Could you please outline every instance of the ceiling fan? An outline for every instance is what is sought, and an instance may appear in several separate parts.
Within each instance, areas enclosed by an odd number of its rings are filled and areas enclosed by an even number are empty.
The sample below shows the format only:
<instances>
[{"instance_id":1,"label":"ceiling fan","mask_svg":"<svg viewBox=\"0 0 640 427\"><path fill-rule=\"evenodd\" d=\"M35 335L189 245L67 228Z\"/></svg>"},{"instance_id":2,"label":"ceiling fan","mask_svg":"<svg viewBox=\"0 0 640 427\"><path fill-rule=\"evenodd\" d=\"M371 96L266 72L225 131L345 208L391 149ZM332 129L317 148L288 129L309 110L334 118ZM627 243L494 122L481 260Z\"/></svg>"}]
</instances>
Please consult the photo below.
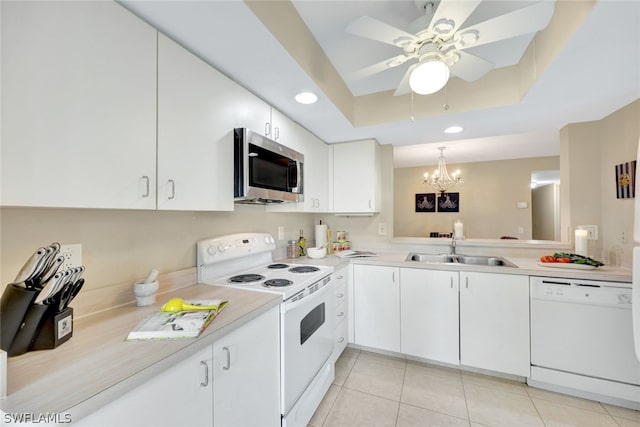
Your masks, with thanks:
<instances>
[{"instance_id":1,"label":"ceiling fan","mask_svg":"<svg viewBox=\"0 0 640 427\"><path fill-rule=\"evenodd\" d=\"M550 21L554 8L554 0L544 0L526 3L524 7L466 26L465 23L481 4L483 0L414 0L420 9L424 11L424 15L415 20L406 31L387 24L369 16L362 16L351 23L346 29L348 33L395 46L402 49L402 53L396 56L356 71L352 77L361 79L404 64L413 60L418 60L408 68L393 96L402 95L413 91L419 94L428 94L437 92L447 83L449 76L453 75L469 82L478 79L495 67L495 63L465 50L537 32L544 28Z\"/></svg>"}]
</instances>

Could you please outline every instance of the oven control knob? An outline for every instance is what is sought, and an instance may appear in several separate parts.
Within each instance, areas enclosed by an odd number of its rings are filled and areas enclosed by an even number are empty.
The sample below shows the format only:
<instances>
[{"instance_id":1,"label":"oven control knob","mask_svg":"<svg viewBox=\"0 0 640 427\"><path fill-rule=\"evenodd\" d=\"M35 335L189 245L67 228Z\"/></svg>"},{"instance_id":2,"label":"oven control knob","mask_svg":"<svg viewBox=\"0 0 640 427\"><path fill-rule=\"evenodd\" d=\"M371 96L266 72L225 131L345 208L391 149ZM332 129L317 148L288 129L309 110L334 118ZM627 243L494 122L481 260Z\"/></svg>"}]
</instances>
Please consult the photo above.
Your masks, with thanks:
<instances>
[{"instance_id":1,"label":"oven control knob","mask_svg":"<svg viewBox=\"0 0 640 427\"><path fill-rule=\"evenodd\" d=\"M217 248L214 246L212 245L208 247L207 251L209 255L215 255L216 251L217 253Z\"/></svg>"},{"instance_id":2,"label":"oven control knob","mask_svg":"<svg viewBox=\"0 0 640 427\"><path fill-rule=\"evenodd\" d=\"M217 248L220 253L224 252L226 249L225 245L221 244L219 244Z\"/></svg>"}]
</instances>

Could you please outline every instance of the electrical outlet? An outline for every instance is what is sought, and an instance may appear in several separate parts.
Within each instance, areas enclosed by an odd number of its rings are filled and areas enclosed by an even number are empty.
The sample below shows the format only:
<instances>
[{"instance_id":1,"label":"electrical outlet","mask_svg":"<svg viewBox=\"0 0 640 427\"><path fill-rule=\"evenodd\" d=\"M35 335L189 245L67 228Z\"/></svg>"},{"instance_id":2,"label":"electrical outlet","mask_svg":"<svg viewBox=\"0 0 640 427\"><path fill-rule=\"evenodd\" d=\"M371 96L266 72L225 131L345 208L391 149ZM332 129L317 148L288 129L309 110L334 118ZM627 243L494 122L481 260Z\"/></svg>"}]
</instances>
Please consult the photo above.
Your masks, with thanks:
<instances>
[{"instance_id":1,"label":"electrical outlet","mask_svg":"<svg viewBox=\"0 0 640 427\"><path fill-rule=\"evenodd\" d=\"M64 260L62 266L61 264L60 270L63 270L82 266L82 244L68 244L66 245L61 245L59 254L64 256Z\"/></svg>"},{"instance_id":2,"label":"electrical outlet","mask_svg":"<svg viewBox=\"0 0 640 427\"><path fill-rule=\"evenodd\" d=\"M580 229L587 230L588 234L588 240L598 240L598 226L596 225L579 225L575 228Z\"/></svg>"},{"instance_id":3,"label":"electrical outlet","mask_svg":"<svg viewBox=\"0 0 640 427\"><path fill-rule=\"evenodd\" d=\"M378 226L378 235L385 236L383 235L387 235L387 224L385 223L379 223Z\"/></svg>"},{"instance_id":4,"label":"electrical outlet","mask_svg":"<svg viewBox=\"0 0 640 427\"><path fill-rule=\"evenodd\" d=\"M278 240L284 240L285 238L285 230L284 226L278 226L277 230L278 234Z\"/></svg>"},{"instance_id":5,"label":"electrical outlet","mask_svg":"<svg viewBox=\"0 0 640 427\"><path fill-rule=\"evenodd\" d=\"M622 230L620 243L624 244L628 243L628 239L627 232Z\"/></svg>"}]
</instances>

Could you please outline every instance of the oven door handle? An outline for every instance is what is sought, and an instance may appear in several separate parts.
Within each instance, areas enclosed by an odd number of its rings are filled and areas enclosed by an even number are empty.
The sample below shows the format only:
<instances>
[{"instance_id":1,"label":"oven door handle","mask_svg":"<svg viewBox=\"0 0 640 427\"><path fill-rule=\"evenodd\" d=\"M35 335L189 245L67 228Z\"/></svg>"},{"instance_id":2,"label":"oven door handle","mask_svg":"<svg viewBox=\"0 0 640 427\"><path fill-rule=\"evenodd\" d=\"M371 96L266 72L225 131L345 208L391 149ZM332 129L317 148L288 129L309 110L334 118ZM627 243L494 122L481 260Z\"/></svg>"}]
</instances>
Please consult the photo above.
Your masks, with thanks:
<instances>
[{"instance_id":1,"label":"oven door handle","mask_svg":"<svg viewBox=\"0 0 640 427\"><path fill-rule=\"evenodd\" d=\"M290 302L285 301L284 305L284 309L285 313L293 310L300 305L312 301L308 298L316 298L320 297L326 293L331 288L331 284L329 283L324 286L319 290L296 301Z\"/></svg>"}]
</instances>

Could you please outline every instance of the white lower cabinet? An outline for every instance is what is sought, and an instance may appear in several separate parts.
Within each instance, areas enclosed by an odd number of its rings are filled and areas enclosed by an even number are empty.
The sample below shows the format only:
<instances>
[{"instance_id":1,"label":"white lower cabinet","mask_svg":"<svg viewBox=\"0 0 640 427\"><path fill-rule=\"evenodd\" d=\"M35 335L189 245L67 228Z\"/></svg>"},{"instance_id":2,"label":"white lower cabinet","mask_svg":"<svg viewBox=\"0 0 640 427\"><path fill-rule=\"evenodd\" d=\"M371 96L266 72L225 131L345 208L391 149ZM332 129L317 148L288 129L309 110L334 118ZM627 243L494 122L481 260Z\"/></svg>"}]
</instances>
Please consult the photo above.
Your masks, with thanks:
<instances>
[{"instance_id":1,"label":"white lower cabinet","mask_svg":"<svg viewBox=\"0 0 640 427\"><path fill-rule=\"evenodd\" d=\"M211 426L213 422L213 385L211 381L210 372L212 357L212 346L208 346L194 355L177 364L85 418L73 425L88 427L134 426L138 427L173 426L185 425L194 426Z\"/></svg>"},{"instance_id":2,"label":"white lower cabinet","mask_svg":"<svg viewBox=\"0 0 640 427\"><path fill-rule=\"evenodd\" d=\"M275 307L250 323L245 325L214 343L213 348L213 402L214 426L224 427L231 426L255 427L280 426L280 367L279 308Z\"/></svg>"},{"instance_id":3,"label":"white lower cabinet","mask_svg":"<svg viewBox=\"0 0 640 427\"><path fill-rule=\"evenodd\" d=\"M279 306L274 308L216 341L202 350L173 366L74 424L83 427L116 426L210 426L227 427L231 426L256 427L280 426L280 371Z\"/></svg>"},{"instance_id":4,"label":"white lower cabinet","mask_svg":"<svg viewBox=\"0 0 640 427\"><path fill-rule=\"evenodd\" d=\"M529 299L528 276L488 273L460 272L460 352L462 365L526 377L530 376L530 346Z\"/></svg>"},{"instance_id":5,"label":"white lower cabinet","mask_svg":"<svg viewBox=\"0 0 640 427\"><path fill-rule=\"evenodd\" d=\"M445 271L422 269L401 268L400 272L401 306L401 352L404 354L456 365L459 363L459 322L458 299L459 273L455 271Z\"/></svg>"},{"instance_id":6,"label":"white lower cabinet","mask_svg":"<svg viewBox=\"0 0 640 427\"><path fill-rule=\"evenodd\" d=\"M334 311L336 316L335 320L334 335L334 351L332 355L332 360L335 362L346 348L348 340L348 324L347 315L348 311L347 298L347 276L348 268L346 266L336 270L333 274L335 297L335 309Z\"/></svg>"},{"instance_id":7,"label":"white lower cabinet","mask_svg":"<svg viewBox=\"0 0 640 427\"><path fill-rule=\"evenodd\" d=\"M359 345L396 352L400 352L400 309L399 268L382 266L364 265L355 265L353 269L354 279L354 314L354 342Z\"/></svg>"}]
</instances>

